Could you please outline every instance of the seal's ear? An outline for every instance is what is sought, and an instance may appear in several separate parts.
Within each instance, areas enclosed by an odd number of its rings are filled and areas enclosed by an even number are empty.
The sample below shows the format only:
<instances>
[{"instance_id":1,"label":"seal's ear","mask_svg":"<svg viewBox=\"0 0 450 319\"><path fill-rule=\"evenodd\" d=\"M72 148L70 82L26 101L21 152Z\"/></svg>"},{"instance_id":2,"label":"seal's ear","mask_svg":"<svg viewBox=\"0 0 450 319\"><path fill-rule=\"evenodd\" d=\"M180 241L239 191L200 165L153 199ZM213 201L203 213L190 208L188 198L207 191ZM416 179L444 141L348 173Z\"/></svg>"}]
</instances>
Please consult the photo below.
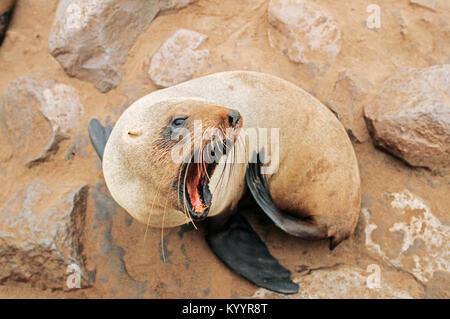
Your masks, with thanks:
<instances>
[{"instance_id":1,"label":"seal's ear","mask_svg":"<svg viewBox=\"0 0 450 319\"><path fill-rule=\"evenodd\" d=\"M244 218L238 214L233 214L225 225L221 229L217 229L207 235L206 240L211 249L216 255L221 260L230 268L235 271L248 280L259 286L279 293L291 294L299 292L299 286L290 279L290 271L280 265L276 259L271 255L266 246Z\"/></svg>"},{"instance_id":2,"label":"seal's ear","mask_svg":"<svg viewBox=\"0 0 450 319\"><path fill-rule=\"evenodd\" d=\"M110 125L102 126L100 123L97 119L92 119L89 124L89 133L90 139L97 153L101 160L102 160L105 147L108 139L111 133L112 129Z\"/></svg>"},{"instance_id":3,"label":"seal's ear","mask_svg":"<svg viewBox=\"0 0 450 319\"><path fill-rule=\"evenodd\" d=\"M318 240L327 238L327 230L316 225L312 222L299 219L283 213L276 207L272 200L266 180L260 173L260 167L262 166L259 155L254 152L252 163L249 162L246 173L246 182L249 189L255 200L264 212L279 228L288 233L297 237L307 240Z\"/></svg>"}]
</instances>

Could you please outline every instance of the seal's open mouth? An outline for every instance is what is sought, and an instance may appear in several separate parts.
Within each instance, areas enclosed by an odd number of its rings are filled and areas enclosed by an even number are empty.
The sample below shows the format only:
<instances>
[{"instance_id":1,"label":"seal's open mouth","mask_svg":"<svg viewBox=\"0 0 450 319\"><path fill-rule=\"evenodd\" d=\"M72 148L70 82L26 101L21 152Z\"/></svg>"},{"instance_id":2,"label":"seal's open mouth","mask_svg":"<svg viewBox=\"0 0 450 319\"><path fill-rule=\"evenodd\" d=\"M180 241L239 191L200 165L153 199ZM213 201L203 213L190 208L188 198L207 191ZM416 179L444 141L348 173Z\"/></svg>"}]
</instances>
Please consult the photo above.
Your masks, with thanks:
<instances>
[{"instance_id":1,"label":"seal's open mouth","mask_svg":"<svg viewBox=\"0 0 450 319\"><path fill-rule=\"evenodd\" d=\"M215 163L210 164L204 163L191 163L187 168L185 186L185 200L189 214L197 220L205 218L208 214L211 203L212 196L209 187L209 177L212 175L217 164Z\"/></svg>"},{"instance_id":2,"label":"seal's open mouth","mask_svg":"<svg viewBox=\"0 0 450 319\"><path fill-rule=\"evenodd\" d=\"M218 145L223 143L209 143L203 150L205 154L199 161L198 153L194 153L191 158L190 163L186 163L183 167L183 169L179 192L183 204L193 219L198 220L204 219L208 215L212 199L212 195L209 186L209 181L218 163L217 160L227 153L226 152L225 146L221 148L216 147L211 151L212 144ZM207 157L213 155L215 160Z\"/></svg>"}]
</instances>

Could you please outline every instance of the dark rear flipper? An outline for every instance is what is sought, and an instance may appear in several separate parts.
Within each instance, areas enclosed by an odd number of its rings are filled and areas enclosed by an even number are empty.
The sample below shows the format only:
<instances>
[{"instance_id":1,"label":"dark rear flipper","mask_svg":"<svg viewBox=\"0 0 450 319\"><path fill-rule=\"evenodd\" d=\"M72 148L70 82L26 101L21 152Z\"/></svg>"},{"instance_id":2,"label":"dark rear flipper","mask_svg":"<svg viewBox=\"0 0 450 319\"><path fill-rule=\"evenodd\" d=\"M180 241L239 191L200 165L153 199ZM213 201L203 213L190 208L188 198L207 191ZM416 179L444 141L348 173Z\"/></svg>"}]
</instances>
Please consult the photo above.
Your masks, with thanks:
<instances>
[{"instance_id":1,"label":"dark rear flipper","mask_svg":"<svg viewBox=\"0 0 450 319\"><path fill-rule=\"evenodd\" d=\"M103 157L104 150L108 139L111 133L112 129L110 125L102 126L100 123L97 119L92 119L89 124L89 133L90 139L99 157L100 157L101 160Z\"/></svg>"},{"instance_id":2,"label":"dark rear flipper","mask_svg":"<svg viewBox=\"0 0 450 319\"><path fill-rule=\"evenodd\" d=\"M237 214L233 214L223 228L210 233L206 237L207 242L211 249L216 255L221 260L230 268L238 273L242 276L258 286L280 293L289 294L297 293L299 290L299 286L290 279L290 271L280 265L278 261L271 255L266 246L244 218Z\"/></svg>"},{"instance_id":3,"label":"dark rear flipper","mask_svg":"<svg viewBox=\"0 0 450 319\"><path fill-rule=\"evenodd\" d=\"M246 173L246 182L249 189L255 200L263 211L275 224L278 227L287 233L306 240L318 240L327 238L327 229L323 227L320 227L312 222L293 217L282 212L276 207L272 200L266 180L260 173L261 162L258 155L254 154L257 159L256 163L249 163Z\"/></svg>"}]
</instances>

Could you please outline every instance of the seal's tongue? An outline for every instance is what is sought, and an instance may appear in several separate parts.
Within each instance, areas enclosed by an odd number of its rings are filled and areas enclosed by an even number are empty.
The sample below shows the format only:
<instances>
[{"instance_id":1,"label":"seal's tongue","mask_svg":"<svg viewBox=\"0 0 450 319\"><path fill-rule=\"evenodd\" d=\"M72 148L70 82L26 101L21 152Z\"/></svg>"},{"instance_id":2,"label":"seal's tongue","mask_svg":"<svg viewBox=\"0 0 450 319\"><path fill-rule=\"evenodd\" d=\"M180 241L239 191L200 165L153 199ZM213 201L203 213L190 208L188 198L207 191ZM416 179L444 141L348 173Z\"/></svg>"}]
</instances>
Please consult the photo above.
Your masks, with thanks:
<instances>
[{"instance_id":1,"label":"seal's tongue","mask_svg":"<svg viewBox=\"0 0 450 319\"><path fill-rule=\"evenodd\" d=\"M203 185L205 175L204 170L200 167L201 163L199 164L194 164L189 167L189 171L187 177L186 185L189 196L190 201L192 208L195 212L200 214L204 213L207 208L204 204L201 192L202 188L202 183Z\"/></svg>"}]
</instances>

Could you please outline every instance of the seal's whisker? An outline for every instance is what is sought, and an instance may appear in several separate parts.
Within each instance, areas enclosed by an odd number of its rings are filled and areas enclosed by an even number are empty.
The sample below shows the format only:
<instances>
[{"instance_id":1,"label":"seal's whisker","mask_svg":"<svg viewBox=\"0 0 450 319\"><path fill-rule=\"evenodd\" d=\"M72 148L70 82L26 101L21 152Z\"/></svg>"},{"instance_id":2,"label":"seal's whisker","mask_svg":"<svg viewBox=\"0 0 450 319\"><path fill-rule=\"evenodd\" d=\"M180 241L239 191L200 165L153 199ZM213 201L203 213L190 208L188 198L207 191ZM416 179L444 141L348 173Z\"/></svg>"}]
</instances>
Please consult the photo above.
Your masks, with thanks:
<instances>
[{"instance_id":1,"label":"seal's whisker","mask_svg":"<svg viewBox=\"0 0 450 319\"><path fill-rule=\"evenodd\" d=\"M243 153L244 158L243 159L244 161L248 161L248 155L249 153L246 144L245 138L240 134L238 136L238 140L243 149L244 155Z\"/></svg>"},{"instance_id":2,"label":"seal's whisker","mask_svg":"<svg viewBox=\"0 0 450 319\"><path fill-rule=\"evenodd\" d=\"M163 212L162 224L161 233L161 248L163 259L164 264L165 262L165 255L164 238L164 229L165 219L167 204L168 200L168 196L166 196L166 199Z\"/></svg>"},{"instance_id":3,"label":"seal's whisker","mask_svg":"<svg viewBox=\"0 0 450 319\"><path fill-rule=\"evenodd\" d=\"M208 175L207 169L204 158L204 150L202 153L202 169L208 179L209 180L210 180L209 173ZM205 148L207 147L206 145Z\"/></svg>"},{"instance_id":4,"label":"seal's whisker","mask_svg":"<svg viewBox=\"0 0 450 319\"><path fill-rule=\"evenodd\" d=\"M224 172L224 168L222 168L222 170L219 176L219 179L216 185L216 188L220 189L219 186L221 186L221 182L223 178ZM223 129L222 125L219 125L220 130L221 129L223 135ZM224 163L226 163L226 159L225 157L225 161ZM226 164L224 164L225 167Z\"/></svg>"},{"instance_id":5,"label":"seal's whisker","mask_svg":"<svg viewBox=\"0 0 450 319\"><path fill-rule=\"evenodd\" d=\"M182 193L183 199L182 197L183 203L184 211L186 215L190 218L190 219L193 224L193 221L189 213L188 214L188 209L186 201L186 185L185 185L187 178L187 174L190 164L190 162L188 162L186 166L185 172L183 178L183 186Z\"/></svg>"},{"instance_id":6,"label":"seal's whisker","mask_svg":"<svg viewBox=\"0 0 450 319\"><path fill-rule=\"evenodd\" d=\"M204 161L204 158L202 158L202 164L204 172L208 179L209 180L211 179L207 171L207 168ZM206 145L205 146L202 150L202 155L205 155L203 154L205 151L206 147L211 145L212 141L210 141L210 143ZM213 127L208 127L205 131L205 132L210 129Z\"/></svg>"},{"instance_id":7,"label":"seal's whisker","mask_svg":"<svg viewBox=\"0 0 450 319\"><path fill-rule=\"evenodd\" d=\"M181 175L183 171L183 165L180 165L180 166L177 178L177 190L179 191L180 189ZM178 201L178 205L182 204L181 203L180 201L180 197L179 193L177 197ZM186 211L183 212L187 213ZM183 202L184 204L184 199Z\"/></svg>"},{"instance_id":8,"label":"seal's whisker","mask_svg":"<svg viewBox=\"0 0 450 319\"><path fill-rule=\"evenodd\" d=\"M236 162L236 156L237 154L236 149L236 145L233 145L233 147L231 149L232 154L233 158L233 160L230 166L230 173L228 179L227 178L226 188L228 188L229 183L231 179L231 175L234 169Z\"/></svg>"},{"instance_id":9,"label":"seal's whisker","mask_svg":"<svg viewBox=\"0 0 450 319\"><path fill-rule=\"evenodd\" d=\"M226 138L228 139L225 142L225 146L227 149L227 154L229 154L227 157L227 161L228 165L226 165L229 171L227 181L225 187L226 188L228 188L229 182L231 178L231 175L233 171L236 160L236 153L235 144L234 144L231 146L229 146L227 142L230 139ZM230 165L228 162L229 156L232 156L233 158L233 159ZM235 136L231 136L232 139ZM232 152L231 153L231 154L228 153Z\"/></svg>"},{"instance_id":10,"label":"seal's whisker","mask_svg":"<svg viewBox=\"0 0 450 319\"><path fill-rule=\"evenodd\" d=\"M226 170L228 165L227 164L229 155L227 154L221 173L219 177L219 182L218 180L217 186L220 188L218 189L222 189L223 183L224 178Z\"/></svg>"},{"instance_id":11,"label":"seal's whisker","mask_svg":"<svg viewBox=\"0 0 450 319\"><path fill-rule=\"evenodd\" d=\"M205 174L207 175L207 170L205 164L205 160L204 156L205 150L208 145L206 144L205 146L201 148L201 165L199 165L201 170L201 175L202 177L204 173Z\"/></svg>"},{"instance_id":12,"label":"seal's whisker","mask_svg":"<svg viewBox=\"0 0 450 319\"><path fill-rule=\"evenodd\" d=\"M226 188L228 187L232 172L233 172L238 159L240 147L244 142L242 141L241 134L237 134L237 137L235 142L231 148L231 151L233 155L233 160L231 164L229 177L227 181Z\"/></svg>"},{"instance_id":13,"label":"seal's whisker","mask_svg":"<svg viewBox=\"0 0 450 319\"><path fill-rule=\"evenodd\" d=\"M153 161L156 163L160 162L162 158L164 158L168 153L168 149L167 151L165 150L163 151L159 151L162 153L158 154L157 152L157 155L160 155ZM165 162L167 160L166 158Z\"/></svg>"},{"instance_id":14,"label":"seal's whisker","mask_svg":"<svg viewBox=\"0 0 450 319\"><path fill-rule=\"evenodd\" d=\"M154 155L156 156L152 159L152 162L156 164L160 162L160 161L165 155L165 153L163 152L158 152Z\"/></svg>"},{"instance_id":15,"label":"seal's whisker","mask_svg":"<svg viewBox=\"0 0 450 319\"><path fill-rule=\"evenodd\" d=\"M232 153L233 154L229 156L233 156L233 160L232 160L231 164L227 165L228 171L229 172L227 176L226 185L225 183L225 188L228 188L230 180L231 180L231 175L233 171L235 160L235 154L234 147L231 151Z\"/></svg>"},{"instance_id":16,"label":"seal's whisker","mask_svg":"<svg viewBox=\"0 0 450 319\"><path fill-rule=\"evenodd\" d=\"M144 234L144 242L145 242L149 226L150 222L151 213L153 209L156 198L158 195L160 187L163 181L162 180L157 184L157 188L155 194L153 198L151 207L149 211L148 216L145 233Z\"/></svg>"},{"instance_id":17,"label":"seal's whisker","mask_svg":"<svg viewBox=\"0 0 450 319\"><path fill-rule=\"evenodd\" d=\"M227 153L225 158L223 168L219 179L218 186L220 186L220 189L222 189L223 184L226 174L225 174L227 171L228 169L227 184L225 185L228 185L231 175L230 174L231 171L229 163L230 153L231 151L233 154L233 147L228 146L226 140L224 144L224 145L227 149ZM222 129L223 132L223 127L221 127Z\"/></svg>"}]
</instances>

